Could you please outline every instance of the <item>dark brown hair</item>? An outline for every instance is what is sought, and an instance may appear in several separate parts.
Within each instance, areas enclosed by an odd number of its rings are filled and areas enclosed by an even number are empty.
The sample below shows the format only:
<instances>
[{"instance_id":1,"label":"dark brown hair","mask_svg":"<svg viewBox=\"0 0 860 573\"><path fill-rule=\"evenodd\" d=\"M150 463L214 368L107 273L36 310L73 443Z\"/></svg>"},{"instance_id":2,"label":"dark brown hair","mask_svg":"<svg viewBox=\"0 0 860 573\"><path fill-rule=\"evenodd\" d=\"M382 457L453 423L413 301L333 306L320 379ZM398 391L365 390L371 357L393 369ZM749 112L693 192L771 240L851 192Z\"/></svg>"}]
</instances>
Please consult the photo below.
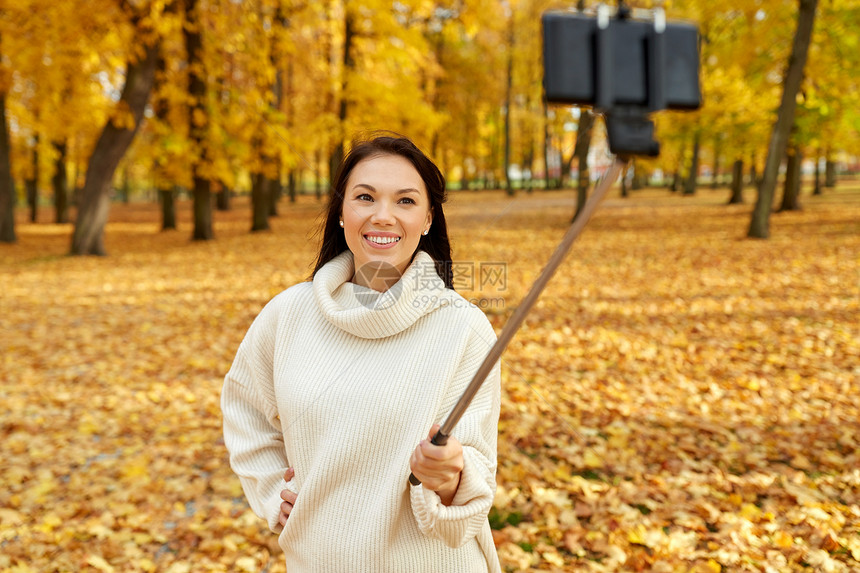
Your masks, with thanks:
<instances>
[{"instance_id":1,"label":"dark brown hair","mask_svg":"<svg viewBox=\"0 0 860 573\"><path fill-rule=\"evenodd\" d=\"M400 136L380 136L358 143L348 153L338 171L329 198L326 216L321 228L323 238L313 273L313 276L328 262L349 248L339 222L343 206L348 178L356 165L366 158L382 155L394 155L402 157L411 162L422 179L426 187L432 214L432 223L428 234L421 236L417 249L427 252L434 260L437 273L448 288L453 289L453 275L450 244L442 205L447 199L445 178L435 164L408 138Z\"/></svg>"}]
</instances>

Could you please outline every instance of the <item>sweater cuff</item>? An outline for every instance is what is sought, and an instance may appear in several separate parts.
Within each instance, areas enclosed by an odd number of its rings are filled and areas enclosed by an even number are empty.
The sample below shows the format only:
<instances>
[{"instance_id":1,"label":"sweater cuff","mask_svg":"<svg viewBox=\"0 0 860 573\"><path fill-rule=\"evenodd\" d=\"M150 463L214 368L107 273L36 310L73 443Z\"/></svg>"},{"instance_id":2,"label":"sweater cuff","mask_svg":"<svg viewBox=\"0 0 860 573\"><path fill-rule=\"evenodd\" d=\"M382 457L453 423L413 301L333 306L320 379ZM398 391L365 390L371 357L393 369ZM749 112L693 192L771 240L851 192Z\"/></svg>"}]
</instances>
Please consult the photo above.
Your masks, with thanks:
<instances>
[{"instance_id":1,"label":"sweater cuff","mask_svg":"<svg viewBox=\"0 0 860 573\"><path fill-rule=\"evenodd\" d=\"M485 466L475 459L471 449L464 449L464 467L458 489L450 506L445 506L437 494L421 485L410 485L410 498L414 516L421 532L429 537L439 539L452 547L460 547L475 536L482 527L493 501L493 490L488 481L494 481Z\"/></svg>"},{"instance_id":2,"label":"sweater cuff","mask_svg":"<svg viewBox=\"0 0 860 573\"><path fill-rule=\"evenodd\" d=\"M464 468L461 474L459 486L450 506L465 506L473 502L479 502L481 498L494 500L494 485L492 488L488 483L488 478L494 482L493 476L489 475L485 466L468 455L473 451L464 449Z\"/></svg>"},{"instance_id":3,"label":"sweater cuff","mask_svg":"<svg viewBox=\"0 0 860 573\"><path fill-rule=\"evenodd\" d=\"M275 533L280 534L284 526L280 524L279 520L280 514L280 504L284 501L280 496L280 494L283 489L287 489L298 495L298 490L296 485L295 478L293 478L280 489L277 490L275 500L270 504L275 507L274 515L269 514L267 517L269 524L270 530Z\"/></svg>"}]
</instances>

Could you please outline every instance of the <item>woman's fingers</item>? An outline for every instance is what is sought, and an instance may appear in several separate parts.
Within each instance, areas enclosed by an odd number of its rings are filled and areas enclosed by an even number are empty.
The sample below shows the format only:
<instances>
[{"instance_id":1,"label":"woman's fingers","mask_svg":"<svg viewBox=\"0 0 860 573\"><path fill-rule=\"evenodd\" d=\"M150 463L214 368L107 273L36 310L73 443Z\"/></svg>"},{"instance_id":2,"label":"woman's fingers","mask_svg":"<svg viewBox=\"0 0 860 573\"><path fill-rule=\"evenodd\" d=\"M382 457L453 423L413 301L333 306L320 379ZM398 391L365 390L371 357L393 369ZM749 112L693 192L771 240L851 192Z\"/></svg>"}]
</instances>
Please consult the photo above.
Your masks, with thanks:
<instances>
[{"instance_id":1,"label":"woman's fingers","mask_svg":"<svg viewBox=\"0 0 860 573\"><path fill-rule=\"evenodd\" d=\"M410 459L410 466L413 473L428 488L436 491L459 481L459 476L464 466L464 462L461 444L454 437L449 437L446 445L440 446L432 444L431 440L440 426L433 425L427 439L423 440L414 451Z\"/></svg>"},{"instance_id":2,"label":"woman's fingers","mask_svg":"<svg viewBox=\"0 0 860 573\"><path fill-rule=\"evenodd\" d=\"M293 506L297 498L297 494L287 489L285 489L280 492L280 496L283 500Z\"/></svg>"},{"instance_id":3,"label":"woman's fingers","mask_svg":"<svg viewBox=\"0 0 860 573\"><path fill-rule=\"evenodd\" d=\"M284 526L297 499L297 494L289 489L283 489L280 493L280 498L284 501L280 504L279 523ZM288 468L285 472L284 479L287 483L292 480L295 472L292 468Z\"/></svg>"},{"instance_id":4,"label":"woman's fingers","mask_svg":"<svg viewBox=\"0 0 860 573\"><path fill-rule=\"evenodd\" d=\"M293 493L286 490L281 492L281 496L284 501L280 504L279 521L281 525L285 524L292 511L295 500L295 495L292 496L292 501L287 501L285 497L285 493Z\"/></svg>"}]
</instances>

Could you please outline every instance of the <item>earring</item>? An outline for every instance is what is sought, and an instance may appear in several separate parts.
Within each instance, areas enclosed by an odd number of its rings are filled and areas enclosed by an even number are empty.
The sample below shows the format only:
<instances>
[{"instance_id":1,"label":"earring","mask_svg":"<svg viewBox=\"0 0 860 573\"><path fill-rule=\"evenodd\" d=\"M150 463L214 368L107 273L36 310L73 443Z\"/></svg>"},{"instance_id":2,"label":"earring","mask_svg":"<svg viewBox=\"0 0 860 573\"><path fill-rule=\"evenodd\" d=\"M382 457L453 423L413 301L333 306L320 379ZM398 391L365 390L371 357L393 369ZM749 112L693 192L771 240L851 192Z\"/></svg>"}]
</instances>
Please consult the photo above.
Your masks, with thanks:
<instances>
[{"instance_id":1,"label":"earring","mask_svg":"<svg viewBox=\"0 0 860 573\"><path fill-rule=\"evenodd\" d=\"M426 230L422 232L424 233L421 233L425 236L428 235L429 231L429 229Z\"/></svg>"},{"instance_id":2,"label":"earring","mask_svg":"<svg viewBox=\"0 0 860 573\"><path fill-rule=\"evenodd\" d=\"M341 221L339 221L340 227L344 227L344 223L341 219Z\"/></svg>"}]
</instances>

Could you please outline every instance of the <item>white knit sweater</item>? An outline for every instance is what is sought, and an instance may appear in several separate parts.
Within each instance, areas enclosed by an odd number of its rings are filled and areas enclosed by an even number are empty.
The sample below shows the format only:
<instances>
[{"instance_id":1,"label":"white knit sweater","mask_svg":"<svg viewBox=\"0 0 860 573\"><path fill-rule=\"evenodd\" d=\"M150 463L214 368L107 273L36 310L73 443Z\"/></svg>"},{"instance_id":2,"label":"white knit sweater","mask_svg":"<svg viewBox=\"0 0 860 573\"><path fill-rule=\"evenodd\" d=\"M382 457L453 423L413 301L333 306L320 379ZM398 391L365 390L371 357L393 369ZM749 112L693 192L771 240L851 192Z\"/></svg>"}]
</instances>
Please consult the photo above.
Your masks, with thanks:
<instances>
[{"instance_id":1,"label":"white knit sweater","mask_svg":"<svg viewBox=\"0 0 860 573\"><path fill-rule=\"evenodd\" d=\"M482 311L445 286L434 271L431 256L419 251L399 282L384 294L349 282L354 272L352 255L348 250L322 267L312 282L300 283L275 297L253 322L226 377L221 398L225 440L231 463L256 514L267 520L285 554L288 573L319 572L487 573L501 571L487 518L495 493L496 445L500 398L500 373L497 364L452 434L463 444L465 465L453 504L444 507L435 492L408 484L410 455L434 423L442 423L495 341L495 333ZM297 500L285 527L278 523L281 490L287 487L297 493ZM287 467L294 467L295 478L287 485L282 476Z\"/></svg>"}]
</instances>

